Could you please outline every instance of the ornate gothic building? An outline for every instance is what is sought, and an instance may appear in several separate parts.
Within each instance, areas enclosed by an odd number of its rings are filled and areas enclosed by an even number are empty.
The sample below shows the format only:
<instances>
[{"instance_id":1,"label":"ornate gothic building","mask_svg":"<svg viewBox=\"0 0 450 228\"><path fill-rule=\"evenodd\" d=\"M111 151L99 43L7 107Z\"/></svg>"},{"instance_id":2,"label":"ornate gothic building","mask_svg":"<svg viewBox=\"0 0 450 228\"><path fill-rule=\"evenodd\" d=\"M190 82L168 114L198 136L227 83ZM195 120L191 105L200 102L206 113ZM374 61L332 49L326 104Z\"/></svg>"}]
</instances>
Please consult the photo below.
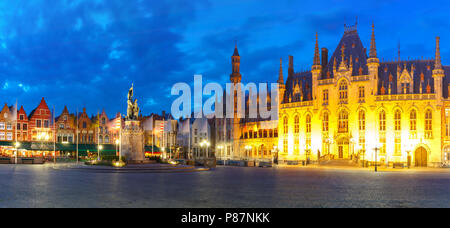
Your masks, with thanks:
<instances>
[{"instance_id":1,"label":"ornate gothic building","mask_svg":"<svg viewBox=\"0 0 450 228\"><path fill-rule=\"evenodd\" d=\"M347 27L337 47L329 60L327 49L323 47L320 57L318 39L316 34L315 51L311 71L303 72L293 72L293 57L290 57L289 72L284 91L279 112L279 144L281 160L355 159L371 162L376 160L382 164L390 165L410 163L415 166L438 166L448 158L449 120L448 84L450 79L450 68L441 64L439 44L439 37L436 38L435 59L425 60L399 60L388 62L381 62L377 55L374 27L372 24L372 37L368 56L355 27Z\"/></svg>"},{"instance_id":2,"label":"ornate gothic building","mask_svg":"<svg viewBox=\"0 0 450 228\"><path fill-rule=\"evenodd\" d=\"M284 81L281 63L278 81L279 85L279 117L277 121L256 119L251 120L235 118L226 122L222 119L217 119L216 139L219 149L216 154L219 159L269 159L277 157L280 163L314 162L338 159L350 159L372 163L376 160L385 165L409 164L413 166L437 166L450 161L450 101L449 96L450 66L442 66L439 45L439 37L436 38L435 59L380 61L377 54L375 35L373 25L369 54L360 39L356 26L345 27L344 33L330 59L326 48L319 49L317 33L312 67L310 71L294 72L293 57L289 55L288 78ZM239 83L242 77L239 71L240 58L236 47L232 59L232 73L229 79L234 83Z\"/></svg>"}]
</instances>

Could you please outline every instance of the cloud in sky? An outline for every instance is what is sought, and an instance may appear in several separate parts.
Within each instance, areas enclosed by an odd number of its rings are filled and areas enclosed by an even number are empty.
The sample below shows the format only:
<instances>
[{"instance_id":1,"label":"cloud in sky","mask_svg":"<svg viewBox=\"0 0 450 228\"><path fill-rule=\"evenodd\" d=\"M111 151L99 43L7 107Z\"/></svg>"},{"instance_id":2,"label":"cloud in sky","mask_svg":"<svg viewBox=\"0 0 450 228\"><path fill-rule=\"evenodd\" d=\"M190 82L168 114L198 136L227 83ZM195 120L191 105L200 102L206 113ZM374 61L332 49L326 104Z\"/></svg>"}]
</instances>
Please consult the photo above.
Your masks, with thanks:
<instances>
[{"instance_id":1,"label":"cloud in sky","mask_svg":"<svg viewBox=\"0 0 450 228\"><path fill-rule=\"evenodd\" d=\"M0 1L0 97L11 105L17 98L29 113L44 96L58 114L66 104L72 112L85 106L90 114L105 109L109 116L126 110L126 93L133 81L135 85L135 94L139 100L144 115L169 109L173 98L168 93L172 85L181 81L191 84L194 74L203 74L206 82L213 81L223 83L228 82L231 69L230 58L237 41L241 58L241 69L244 82L271 82L276 81L280 57L287 68L287 55L294 55L295 70L310 69L314 48L314 34L318 31L320 45L333 51L343 33L343 23L353 24L358 15L358 31L364 45L369 47L371 23L375 21L378 52L381 58L394 58L397 54L397 44L401 43L402 57L434 57L434 36L441 35L441 50L444 63L449 63L450 45L448 6L445 2L430 2L426 4L411 3L405 4L399 1L303 1L281 0L277 1L259 0L195 1L173 0L150 1L136 0L95 0L91 1L77 0L47 1L43 0Z\"/></svg>"}]
</instances>

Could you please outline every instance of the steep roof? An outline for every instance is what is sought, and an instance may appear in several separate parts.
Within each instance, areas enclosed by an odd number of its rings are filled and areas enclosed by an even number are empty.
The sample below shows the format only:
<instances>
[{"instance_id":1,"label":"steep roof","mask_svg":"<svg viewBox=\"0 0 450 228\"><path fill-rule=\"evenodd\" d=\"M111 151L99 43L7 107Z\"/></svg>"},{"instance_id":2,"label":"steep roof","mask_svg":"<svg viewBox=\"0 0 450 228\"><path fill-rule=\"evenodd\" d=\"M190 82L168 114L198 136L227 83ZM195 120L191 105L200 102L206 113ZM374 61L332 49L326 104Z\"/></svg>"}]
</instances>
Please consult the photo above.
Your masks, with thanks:
<instances>
[{"instance_id":1,"label":"steep roof","mask_svg":"<svg viewBox=\"0 0 450 228\"><path fill-rule=\"evenodd\" d=\"M342 48L344 45L344 62L349 63L351 56L353 65L352 71L352 75L359 75L359 69L361 66L363 76L368 74L366 49L364 47L361 41L356 29L352 30L345 31L339 43L330 59L322 72L322 78L333 78L333 67L335 62L337 69L342 61Z\"/></svg>"}]
</instances>

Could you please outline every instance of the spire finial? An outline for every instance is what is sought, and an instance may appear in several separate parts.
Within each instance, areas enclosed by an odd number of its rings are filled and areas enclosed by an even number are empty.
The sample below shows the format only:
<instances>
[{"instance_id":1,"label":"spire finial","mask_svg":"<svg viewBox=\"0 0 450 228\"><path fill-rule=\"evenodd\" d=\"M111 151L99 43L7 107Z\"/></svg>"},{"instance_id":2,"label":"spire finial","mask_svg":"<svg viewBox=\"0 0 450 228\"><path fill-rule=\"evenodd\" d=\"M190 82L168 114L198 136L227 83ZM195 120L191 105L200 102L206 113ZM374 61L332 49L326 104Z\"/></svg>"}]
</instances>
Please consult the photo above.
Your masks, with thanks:
<instances>
[{"instance_id":1,"label":"spire finial","mask_svg":"<svg viewBox=\"0 0 450 228\"><path fill-rule=\"evenodd\" d=\"M282 67L282 58L280 58L280 66L279 73L279 77L277 82L280 84L284 84L283 74Z\"/></svg>"},{"instance_id":2,"label":"spire finial","mask_svg":"<svg viewBox=\"0 0 450 228\"><path fill-rule=\"evenodd\" d=\"M315 51L314 56L313 65L320 65L320 56L319 51L318 38L318 34L316 31L316 36Z\"/></svg>"},{"instance_id":3,"label":"spire finial","mask_svg":"<svg viewBox=\"0 0 450 228\"><path fill-rule=\"evenodd\" d=\"M398 61L400 61L400 40L398 43Z\"/></svg>"},{"instance_id":4,"label":"spire finial","mask_svg":"<svg viewBox=\"0 0 450 228\"><path fill-rule=\"evenodd\" d=\"M440 48L439 44L440 38L438 35L436 38L436 45L435 62L435 69L442 69L441 59L440 54Z\"/></svg>"},{"instance_id":5,"label":"spire finial","mask_svg":"<svg viewBox=\"0 0 450 228\"><path fill-rule=\"evenodd\" d=\"M372 23L372 29L371 44L369 56L371 58L377 58L376 45L375 38L374 27L374 23Z\"/></svg>"}]
</instances>

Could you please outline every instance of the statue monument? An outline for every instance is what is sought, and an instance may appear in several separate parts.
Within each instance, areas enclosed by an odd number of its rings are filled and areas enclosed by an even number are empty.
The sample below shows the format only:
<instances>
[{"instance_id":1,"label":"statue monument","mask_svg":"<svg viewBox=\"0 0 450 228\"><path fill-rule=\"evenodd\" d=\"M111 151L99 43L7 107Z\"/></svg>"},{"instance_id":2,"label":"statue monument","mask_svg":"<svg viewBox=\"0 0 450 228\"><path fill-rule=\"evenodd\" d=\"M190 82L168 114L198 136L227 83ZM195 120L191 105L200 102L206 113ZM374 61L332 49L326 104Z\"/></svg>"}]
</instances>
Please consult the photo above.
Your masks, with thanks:
<instances>
[{"instance_id":1,"label":"statue monument","mask_svg":"<svg viewBox=\"0 0 450 228\"><path fill-rule=\"evenodd\" d=\"M128 92L127 101L127 114L125 120L125 126L122 132L121 142L122 148L122 154L126 159L130 163L143 163L145 158L144 141L144 131L140 125L139 114L139 108L137 103L137 99L133 99L133 83Z\"/></svg>"}]
</instances>

